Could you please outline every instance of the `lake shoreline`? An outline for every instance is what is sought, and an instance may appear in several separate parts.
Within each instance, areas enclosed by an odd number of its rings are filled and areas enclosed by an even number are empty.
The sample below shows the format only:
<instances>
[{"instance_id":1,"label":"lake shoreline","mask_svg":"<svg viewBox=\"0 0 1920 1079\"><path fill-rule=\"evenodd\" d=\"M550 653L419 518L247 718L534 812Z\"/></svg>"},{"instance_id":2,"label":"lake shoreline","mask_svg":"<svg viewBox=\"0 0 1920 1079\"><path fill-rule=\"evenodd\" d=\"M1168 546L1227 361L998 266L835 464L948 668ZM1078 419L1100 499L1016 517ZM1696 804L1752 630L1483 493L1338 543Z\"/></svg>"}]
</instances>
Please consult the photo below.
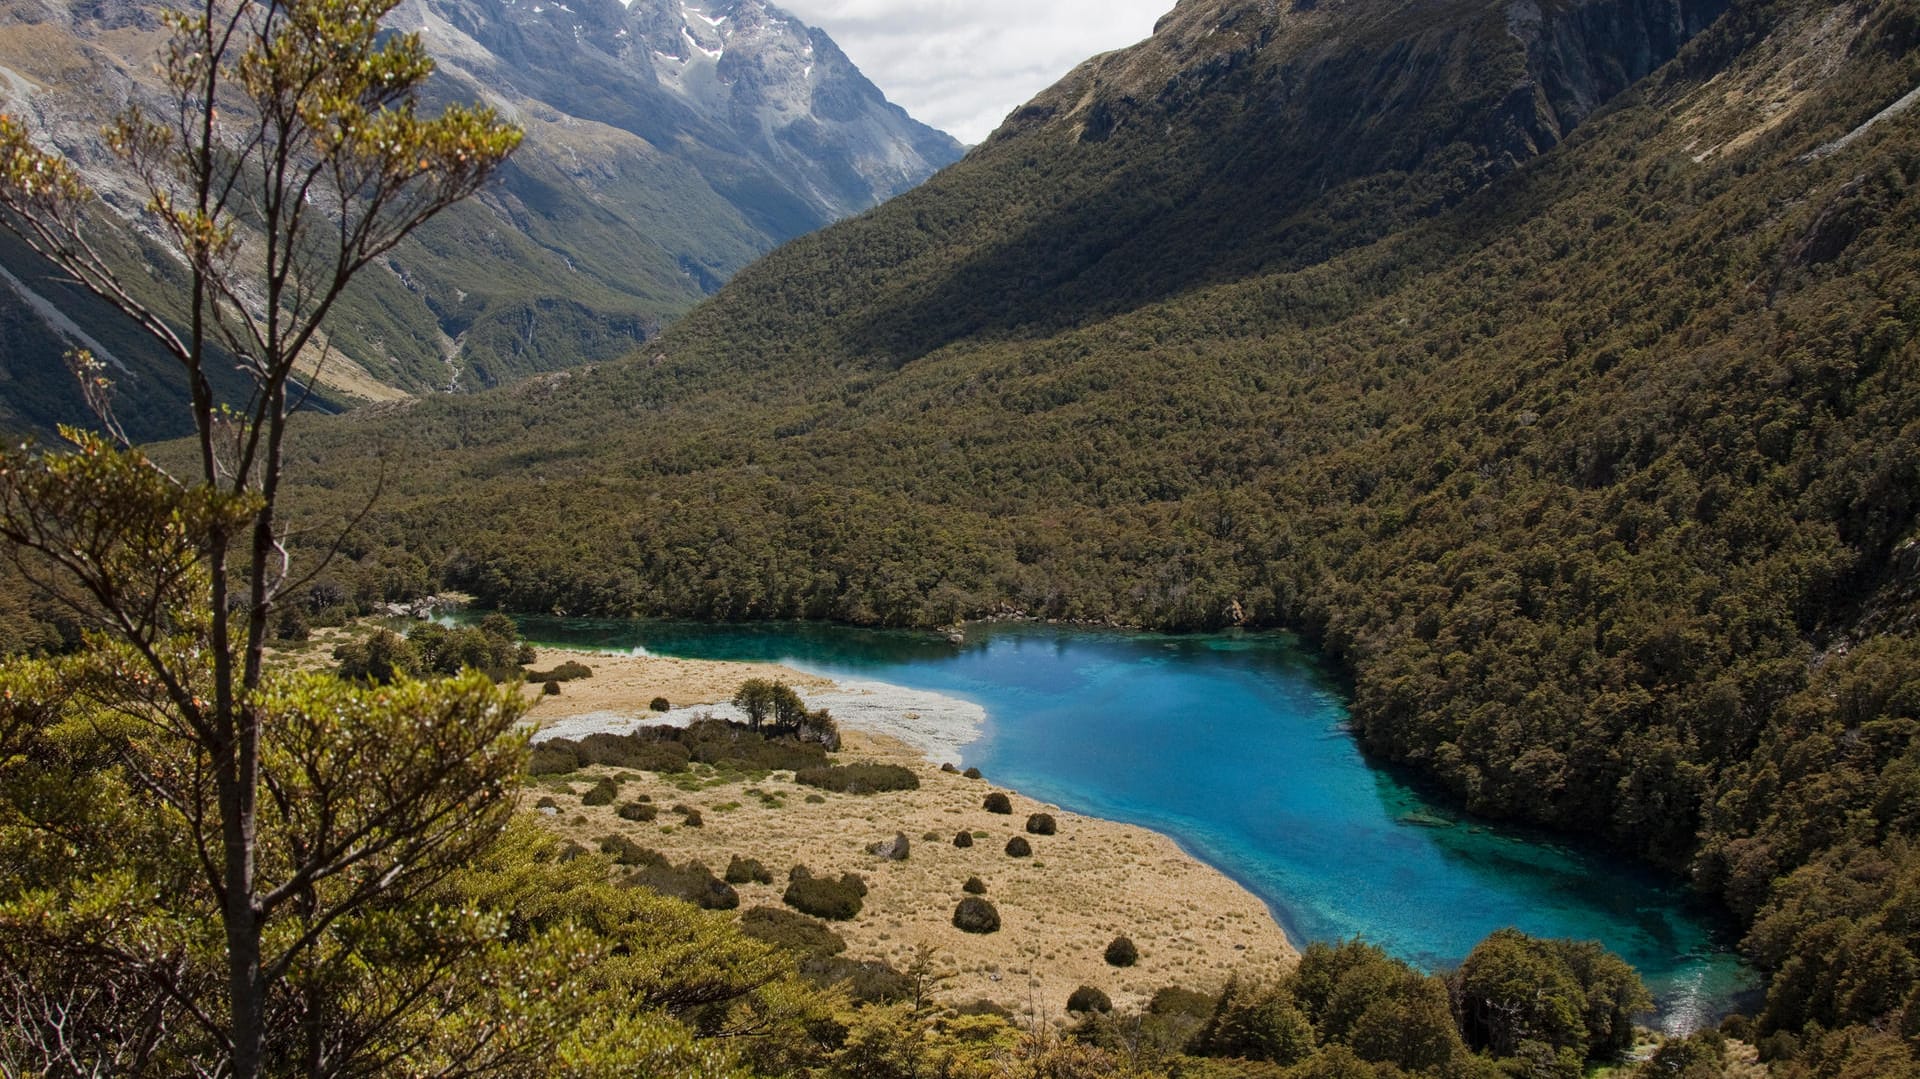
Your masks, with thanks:
<instances>
[{"instance_id":1,"label":"lake shoreline","mask_svg":"<svg viewBox=\"0 0 1920 1079\"><path fill-rule=\"evenodd\" d=\"M751 676L785 680L810 701L874 695L881 704L858 716L835 709L845 737L842 759L875 760L913 768L921 790L857 796L826 794L824 804L809 803L781 772L757 785L784 803L776 812L738 783L690 794L676 787L674 777L648 775L635 782L656 801L701 807L705 823L699 830L623 823L606 806L548 820L558 832L585 843L616 829L678 861L696 857L719 870L733 853L763 859L782 885L789 865L803 862L816 872L861 872L873 887L868 914L833 927L848 939L849 955L904 965L915 945L931 945L955 959L941 996L955 1003L987 998L1017 1011L1061 1015L1066 997L1079 983L1098 985L1119 1001L1138 1006L1168 984L1216 992L1229 976L1276 976L1298 958L1296 946L1265 900L1163 832L1130 823L1076 813L1001 785L944 770L925 742L928 716L885 718L890 704L934 697L952 704L946 720L976 734L985 712L972 703L901 688L891 697L864 681L836 682L779 665L542 647L533 667L546 670L569 659L593 667L594 677L563 683L557 696L529 686L536 737L581 737L598 729L622 734L657 719L683 723L704 714L727 717L732 686ZM985 879L1005 927L985 936L961 934L949 921L967 876ZM1034 812L1056 817L1059 834L1026 837L1035 850L1032 858L1011 858L1001 849ZM1143 957L1135 968L1111 969L1100 957L1109 941L1124 934L1135 942ZM866 847L897 833L910 837L912 856L899 864L870 855ZM745 885L741 906L780 905L779 886ZM1016 812L1003 816L982 809L983 796L993 789L1009 794ZM951 837L960 830L987 834L971 848L955 848ZM654 696L665 696L674 707L664 715L648 710ZM966 744L949 737L934 746Z\"/></svg>"}]
</instances>

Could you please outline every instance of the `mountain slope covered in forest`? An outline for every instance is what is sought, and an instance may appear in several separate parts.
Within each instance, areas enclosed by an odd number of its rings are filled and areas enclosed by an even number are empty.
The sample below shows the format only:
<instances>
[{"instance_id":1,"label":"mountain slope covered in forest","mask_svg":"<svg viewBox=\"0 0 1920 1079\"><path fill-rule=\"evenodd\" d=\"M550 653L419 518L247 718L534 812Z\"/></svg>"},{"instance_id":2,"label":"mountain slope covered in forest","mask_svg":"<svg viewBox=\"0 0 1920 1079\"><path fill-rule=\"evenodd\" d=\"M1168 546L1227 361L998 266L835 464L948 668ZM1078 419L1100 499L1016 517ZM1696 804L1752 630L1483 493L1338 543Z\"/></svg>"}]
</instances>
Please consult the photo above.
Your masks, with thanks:
<instances>
[{"instance_id":1,"label":"mountain slope covered in forest","mask_svg":"<svg viewBox=\"0 0 1920 1079\"><path fill-rule=\"evenodd\" d=\"M1901 1036L1920 1027L1920 932L1904 913L1920 893L1920 645L1912 636L1920 591L1920 194L1920 111L1897 108L1920 83L1920 7L1910 2L1335 2L1306 6L1187 0L1139 47L1093 60L1023 109L965 162L873 213L785 246L628 362L308 430L308 513L344 513L357 477L385 467L386 496L336 576L368 595L454 584L516 609L721 618L812 617L927 626L997 611L1180 627L1275 624L1304 630L1353 676L1355 729L1376 754L1417 767L1478 811L1583 832L1687 874L1752 928L1747 947L1775 976L1759 1029L1781 1061L1910 1054Z\"/></svg>"},{"instance_id":2,"label":"mountain slope covered in forest","mask_svg":"<svg viewBox=\"0 0 1920 1079\"><path fill-rule=\"evenodd\" d=\"M489 103L527 131L522 148L480 197L449 210L362 278L330 325L335 353L318 379L329 406L496 385L527 374L620 356L716 288L742 266L782 241L877 205L960 157L960 145L889 104L824 33L759 0L595 2L573 5L487 0L405 0L386 21L394 29L418 33L439 67L430 88L436 100ZM0 1L0 109L18 113L77 164L137 232L145 194L107 148L99 128L128 97L152 106L160 89L155 64L162 31L159 0L115 0L81 6L44 0ZM59 358L81 324L122 383L121 416L138 438L177 432L183 391L162 357L10 241L0 246L0 342L0 429L41 430L88 417ZM164 305L173 264L165 254L129 242L121 259Z\"/></svg>"}]
</instances>

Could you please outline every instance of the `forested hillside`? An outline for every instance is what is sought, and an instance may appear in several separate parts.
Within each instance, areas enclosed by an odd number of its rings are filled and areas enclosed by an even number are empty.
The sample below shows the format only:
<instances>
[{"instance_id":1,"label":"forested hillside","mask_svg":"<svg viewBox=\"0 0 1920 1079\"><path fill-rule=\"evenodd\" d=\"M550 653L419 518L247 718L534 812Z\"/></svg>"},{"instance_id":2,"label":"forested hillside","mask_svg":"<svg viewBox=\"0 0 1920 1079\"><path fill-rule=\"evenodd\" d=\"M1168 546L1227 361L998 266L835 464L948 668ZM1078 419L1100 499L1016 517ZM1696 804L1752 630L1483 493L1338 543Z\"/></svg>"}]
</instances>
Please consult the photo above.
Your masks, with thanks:
<instances>
[{"instance_id":1,"label":"forested hillside","mask_svg":"<svg viewBox=\"0 0 1920 1079\"><path fill-rule=\"evenodd\" d=\"M1813 1070L1850 1057L1876 1075L1911 1066L1907 1038L1920 1028L1920 933L1906 914L1919 893L1920 647L1914 640L1920 486L1920 114L1896 107L1920 82L1920 4L1771 2L1335 3L1296 6L1188 0L1140 47L1094 60L1023 109L966 162L873 213L780 249L634 359L486 395L308 427L293 472L310 516L353 513L380 475L385 488L335 581L370 598L456 585L512 609L717 618L813 617L924 626L997 611L1170 626L1285 625L1308 631L1354 677L1354 723L1370 749L1430 774L1476 811L1589 833L1691 876L1754 926L1748 946L1776 974L1760 1027L1769 1056Z\"/></svg>"}]
</instances>

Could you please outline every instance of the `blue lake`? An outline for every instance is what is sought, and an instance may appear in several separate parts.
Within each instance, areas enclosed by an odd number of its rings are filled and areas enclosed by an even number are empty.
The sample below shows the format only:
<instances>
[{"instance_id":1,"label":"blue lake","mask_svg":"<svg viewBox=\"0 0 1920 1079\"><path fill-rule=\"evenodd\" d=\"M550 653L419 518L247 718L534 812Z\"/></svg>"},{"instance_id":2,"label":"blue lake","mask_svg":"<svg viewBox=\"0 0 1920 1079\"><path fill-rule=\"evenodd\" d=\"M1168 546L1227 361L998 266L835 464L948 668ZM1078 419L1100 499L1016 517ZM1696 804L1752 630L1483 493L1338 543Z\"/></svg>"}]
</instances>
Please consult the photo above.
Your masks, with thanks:
<instances>
[{"instance_id":1,"label":"blue lake","mask_svg":"<svg viewBox=\"0 0 1920 1079\"><path fill-rule=\"evenodd\" d=\"M527 618L522 631L540 643L700 658L778 662L828 676L882 681L970 700L988 712L984 734L963 752L991 780L1074 811L1135 823L1163 832L1261 897L1296 943L1361 937L1426 968L1455 965L1487 932L1510 925L1536 935L1599 940L1637 967L1657 997L1665 1026L1683 1030L1711 1021L1757 985L1757 976L1732 953L1729 929L1676 884L1629 863L1527 832L1468 820L1366 762L1346 729L1346 698L1311 653L1285 634L1174 636L1009 624L971 627L962 646L928 635L811 624L714 625Z\"/></svg>"}]
</instances>

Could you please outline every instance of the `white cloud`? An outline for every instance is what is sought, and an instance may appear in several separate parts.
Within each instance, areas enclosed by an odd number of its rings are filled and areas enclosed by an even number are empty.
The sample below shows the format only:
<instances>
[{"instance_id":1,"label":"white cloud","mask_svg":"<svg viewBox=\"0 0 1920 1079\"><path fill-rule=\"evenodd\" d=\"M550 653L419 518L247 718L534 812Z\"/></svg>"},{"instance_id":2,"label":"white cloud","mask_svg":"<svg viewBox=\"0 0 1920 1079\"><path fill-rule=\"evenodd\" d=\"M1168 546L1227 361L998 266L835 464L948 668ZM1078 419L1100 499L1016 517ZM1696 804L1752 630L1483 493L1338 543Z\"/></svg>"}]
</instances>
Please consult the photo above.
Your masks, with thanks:
<instances>
[{"instance_id":1,"label":"white cloud","mask_svg":"<svg viewBox=\"0 0 1920 1079\"><path fill-rule=\"evenodd\" d=\"M1089 57L1143 40L1159 17L1171 10L1173 0L775 0L780 6L825 31L882 91L916 118L971 144L982 140L1010 112Z\"/></svg>"}]
</instances>

